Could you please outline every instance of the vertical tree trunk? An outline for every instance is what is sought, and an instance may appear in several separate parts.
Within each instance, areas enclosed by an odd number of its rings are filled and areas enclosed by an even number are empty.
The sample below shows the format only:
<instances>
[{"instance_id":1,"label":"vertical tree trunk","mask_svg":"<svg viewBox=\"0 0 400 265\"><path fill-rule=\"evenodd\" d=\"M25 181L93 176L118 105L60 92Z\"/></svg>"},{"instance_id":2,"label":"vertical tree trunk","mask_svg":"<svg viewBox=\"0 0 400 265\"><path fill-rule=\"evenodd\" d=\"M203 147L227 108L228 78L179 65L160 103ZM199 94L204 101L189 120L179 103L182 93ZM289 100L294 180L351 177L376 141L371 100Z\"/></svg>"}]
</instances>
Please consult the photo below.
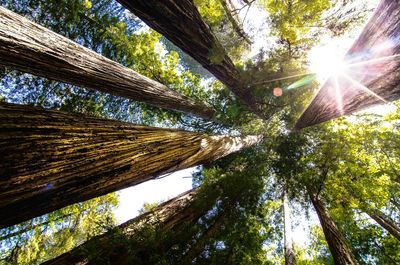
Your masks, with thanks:
<instances>
[{"instance_id":1,"label":"vertical tree trunk","mask_svg":"<svg viewBox=\"0 0 400 265\"><path fill-rule=\"evenodd\" d=\"M292 231L291 214L288 196L286 191L284 191L283 198L284 221L284 248L285 264L288 265L295 265L296 263L295 259L295 255L293 247Z\"/></svg>"},{"instance_id":2,"label":"vertical tree trunk","mask_svg":"<svg viewBox=\"0 0 400 265\"><path fill-rule=\"evenodd\" d=\"M347 244L344 237L341 233L327 210L324 205L324 204L316 193L309 190L309 194L312 203L316 211L318 216L326 239L331 253L334 260L335 265L353 265L358 264L353 255L351 250Z\"/></svg>"},{"instance_id":3,"label":"vertical tree trunk","mask_svg":"<svg viewBox=\"0 0 400 265\"><path fill-rule=\"evenodd\" d=\"M215 111L198 103L159 83L139 74L134 71L108 59L78 44L0 6L0 65L9 66L22 71L51 79L97 90L139 101L158 107L187 113L208 119L213 119Z\"/></svg>"},{"instance_id":4,"label":"vertical tree trunk","mask_svg":"<svg viewBox=\"0 0 400 265\"><path fill-rule=\"evenodd\" d=\"M368 215L380 225L385 229L393 236L398 240L400 241L400 229L399 225L394 222L391 218L383 214L383 213L379 211L375 211L373 212L367 212Z\"/></svg>"},{"instance_id":5,"label":"vertical tree trunk","mask_svg":"<svg viewBox=\"0 0 400 265\"><path fill-rule=\"evenodd\" d=\"M128 240L132 237L145 226L156 227L163 230L173 230L183 224L192 222L198 218L203 213L193 206L193 202L195 195L195 191L193 190L184 193L168 201L163 203L151 211L143 214L121 225L116 229L110 231L102 235L93 238L70 251L52 260L43 263L43 265L86 264L97 264L93 259L101 257L103 261L113 262L113 264L127 264L129 252L126 240L119 240L118 236L122 236ZM146 251L146 243L139 247ZM142 259L149 258L145 254ZM166 243L172 245L170 241Z\"/></svg>"},{"instance_id":6,"label":"vertical tree trunk","mask_svg":"<svg viewBox=\"0 0 400 265\"><path fill-rule=\"evenodd\" d=\"M241 102L245 104L252 111L261 117L265 116L262 110L262 104L252 94L250 90L244 82L240 73L226 53L224 49L210 29L210 28L202 19L197 9L192 0L117 0L125 7L141 19L152 28L163 35L174 44L196 60L206 69L223 83L228 86Z\"/></svg>"},{"instance_id":7,"label":"vertical tree trunk","mask_svg":"<svg viewBox=\"0 0 400 265\"><path fill-rule=\"evenodd\" d=\"M3 157L0 161L0 228L15 224L74 203L86 200L149 180L161 175L209 162L257 143L261 137L253 136L242 137L212 136L205 134L135 125L116 121L86 117L79 115L49 110L28 106L0 103L0 153Z\"/></svg>"},{"instance_id":8,"label":"vertical tree trunk","mask_svg":"<svg viewBox=\"0 0 400 265\"><path fill-rule=\"evenodd\" d=\"M383 100L392 101L400 98L400 15L400 1L396 0L381 0L372 17L356 41L346 55L345 61L347 68L338 76L339 86L336 85L335 77L330 78L323 86L299 119L296 125L299 129L316 124L357 111L361 110L375 104L382 104Z\"/></svg>"}]
</instances>

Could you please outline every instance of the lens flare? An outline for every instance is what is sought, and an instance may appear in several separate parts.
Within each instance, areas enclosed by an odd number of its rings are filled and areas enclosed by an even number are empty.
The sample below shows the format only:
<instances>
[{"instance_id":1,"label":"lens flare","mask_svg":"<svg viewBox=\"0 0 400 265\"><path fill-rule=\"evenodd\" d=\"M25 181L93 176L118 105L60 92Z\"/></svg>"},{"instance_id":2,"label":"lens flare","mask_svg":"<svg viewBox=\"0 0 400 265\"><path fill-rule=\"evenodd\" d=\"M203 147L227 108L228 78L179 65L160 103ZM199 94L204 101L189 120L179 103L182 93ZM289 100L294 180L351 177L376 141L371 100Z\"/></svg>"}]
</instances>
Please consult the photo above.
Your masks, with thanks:
<instances>
[{"instance_id":1,"label":"lens flare","mask_svg":"<svg viewBox=\"0 0 400 265\"><path fill-rule=\"evenodd\" d=\"M273 94L275 97L279 97L282 96L282 89L279 87L277 87L273 89Z\"/></svg>"}]
</instances>

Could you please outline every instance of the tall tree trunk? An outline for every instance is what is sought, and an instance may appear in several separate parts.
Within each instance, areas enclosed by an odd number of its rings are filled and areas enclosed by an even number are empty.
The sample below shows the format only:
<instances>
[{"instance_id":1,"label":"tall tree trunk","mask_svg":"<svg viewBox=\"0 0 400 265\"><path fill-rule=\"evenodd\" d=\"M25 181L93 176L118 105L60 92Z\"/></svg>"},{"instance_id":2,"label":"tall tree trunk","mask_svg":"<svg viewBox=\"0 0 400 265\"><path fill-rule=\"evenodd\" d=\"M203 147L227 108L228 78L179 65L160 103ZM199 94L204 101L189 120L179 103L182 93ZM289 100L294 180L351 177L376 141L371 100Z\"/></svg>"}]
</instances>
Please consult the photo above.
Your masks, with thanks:
<instances>
[{"instance_id":1,"label":"tall tree trunk","mask_svg":"<svg viewBox=\"0 0 400 265\"><path fill-rule=\"evenodd\" d=\"M241 102L245 104L248 108L259 116L264 117L262 109L262 104L254 97L242 78L240 73L226 53L224 49L212 32L210 28L202 19L197 9L192 0L117 0L125 7L141 19L152 28L163 35L169 40L200 63L206 69L223 83L228 86Z\"/></svg>"},{"instance_id":2,"label":"tall tree trunk","mask_svg":"<svg viewBox=\"0 0 400 265\"><path fill-rule=\"evenodd\" d=\"M87 264L96 264L95 259L100 257L105 261L113 262L113 264L128 264L129 252L126 240L121 240L117 237L121 235L129 240L146 225L147 226L156 227L164 231L171 230L175 230L183 224L194 222L202 213L199 209L193 206L193 201L195 197L195 191L191 190L180 195L168 201L163 203L151 211L143 214L133 219L102 235L93 238L70 251L52 260L46 262L42 265ZM168 244L163 247L169 247L173 245L173 242L159 242ZM146 243L139 247L146 253ZM143 259L148 258L148 254L143 255ZM137 248L135 251L140 252Z\"/></svg>"},{"instance_id":3,"label":"tall tree trunk","mask_svg":"<svg viewBox=\"0 0 400 265\"><path fill-rule=\"evenodd\" d=\"M0 103L0 153L3 154L0 163L0 227L6 227L75 203L86 200L146 181L161 175L212 161L257 143L262 138L255 136L240 137L218 136L210 136L206 134L134 125L127 123L90 117L28 106Z\"/></svg>"},{"instance_id":4,"label":"tall tree trunk","mask_svg":"<svg viewBox=\"0 0 400 265\"><path fill-rule=\"evenodd\" d=\"M358 264L354 257L352 252L346 242L345 238L339 230L317 193L312 191L308 190L309 195L312 203L316 211L318 216L326 239L335 264L338 265L349 265Z\"/></svg>"},{"instance_id":5,"label":"tall tree trunk","mask_svg":"<svg viewBox=\"0 0 400 265\"><path fill-rule=\"evenodd\" d=\"M112 94L143 102L158 107L188 113L208 119L214 118L215 111L198 103L159 83L137 73L78 44L0 6L0 65L9 66L22 71L55 80L102 91Z\"/></svg>"},{"instance_id":6,"label":"tall tree trunk","mask_svg":"<svg viewBox=\"0 0 400 265\"><path fill-rule=\"evenodd\" d=\"M294 251L293 247L292 230L291 214L288 196L287 195L287 191L284 191L283 198L284 221L284 248L285 264L288 265L294 265L296 264Z\"/></svg>"},{"instance_id":7,"label":"tall tree trunk","mask_svg":"<svg viewBox=\"0 0 400 265\"><path fill-rule=\"evenodd\" d=\"M375 211L373 212L367 212L368 215L386 230L393 236L398 240L400 241L400 226L394 222L391 218L383 214L383 213L379 211Z\"/></svg>"},{"instance_id":8,"label":"tall tree trunk","mask_svg":"<svg viewBox=\"0 0 400 265\"><path fill-rule=\"evenodd\" d=\"M338 87L334 77L330 78L323 86L299 119L296 125L297 128L302 128L323 122L334 118L361 110L372 105L382 103L383 99L387 101L392 101L400 98L400 40L400 1L386 0L381 0L372 17L356 41L348 52L345 59L345 63L348 64L347 69L343 69L344 73L339 75Z\"/></svg>"}]
</instances>

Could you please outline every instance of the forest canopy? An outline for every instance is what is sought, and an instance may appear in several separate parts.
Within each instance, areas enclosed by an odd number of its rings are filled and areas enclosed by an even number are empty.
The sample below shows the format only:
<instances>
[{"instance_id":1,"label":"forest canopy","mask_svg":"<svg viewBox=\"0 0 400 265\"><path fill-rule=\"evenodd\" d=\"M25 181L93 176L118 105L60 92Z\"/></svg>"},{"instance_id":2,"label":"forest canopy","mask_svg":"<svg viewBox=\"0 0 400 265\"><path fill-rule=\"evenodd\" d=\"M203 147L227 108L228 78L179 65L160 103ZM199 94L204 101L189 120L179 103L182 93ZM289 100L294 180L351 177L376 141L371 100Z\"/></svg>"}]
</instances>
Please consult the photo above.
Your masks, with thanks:
<instances>
[{"instance_id":1,"label":"forest canopy","mask_svg":"<svg viewBox=\"0 0 400 265\"><path fill-rule=\"evenodd\" d=\"M400 264L400 104L397 100L400 96L400 5L397 1L323 0L304 1L246 0L0 0L0 264L331 264ZM155 203L145 203L137 216L121 224L117 215L120 190L169 176L182 169L192 169L192 189ZM132 196L136 201L149 201L156 191L152 191L144 198Z\"/></svg>"}]
</instances>

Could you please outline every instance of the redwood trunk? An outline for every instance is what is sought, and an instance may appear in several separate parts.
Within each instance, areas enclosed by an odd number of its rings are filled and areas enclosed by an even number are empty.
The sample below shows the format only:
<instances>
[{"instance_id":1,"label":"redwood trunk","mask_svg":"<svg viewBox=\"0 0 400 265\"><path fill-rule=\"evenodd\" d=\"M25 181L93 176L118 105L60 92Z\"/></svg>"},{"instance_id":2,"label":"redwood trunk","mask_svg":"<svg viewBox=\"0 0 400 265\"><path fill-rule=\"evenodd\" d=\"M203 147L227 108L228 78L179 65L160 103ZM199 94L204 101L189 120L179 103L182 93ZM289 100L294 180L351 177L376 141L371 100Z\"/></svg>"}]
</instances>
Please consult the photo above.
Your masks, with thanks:
<instances>
[{"instance_id":1,"label":"redwood trunk","mask_svg":"<svg viewBox=\"0 0 400 265\"><path fill-rule=\"evenodd\" d=\"M117 0L124 6L142 20L153 29L160 33L182 50L196 60L206 69L222 82L229 87L242 103L246 104L248 108L259 116L263 116L262 106L251 93L247 85L243 83L240 73L226 53L222 46L212 32L210 28L202 19L197 9L192 0Z\"/></svg>"},{"instance_id":2,"label":"redwood trunk","mask_svg":"<svg viewBox=\"0 0 400 265\"><path fill-rule=\"evenodd\" d=\"M0 152L2 158L0 162L0 227L6 227L75 203L83 201L143 182L164 174L209 162L257 143L261 138L254 136L241 137L211 136L205 134L135 125L127 123L90 117L28 106L0 103Z\"/></svg>"},{"instance_id":3,"label":"redwood trunk","mask_svg":"<svg viewBox=\"0 0 400 265\"><path fill-rule=\"evenodd\" d=\"M173 230L180 225L192 222L200 216L201 212L194 208L192 203L196 192L192 190L184 193L160 205L153 210L126 222L118 227L118 233L122 233L128 239L141 229L144 225L155 226L165 230ZM116 229L99 236L93 238L70 251L52 260L43 263L43 265L52 265L77 264L81 265L86 264L94 264L91 258L101 257L105 260L111 261L115 264L126 264L129 253L126 248L125 242L121 242L115 238ZM142 247L145 248L145 243Z\"/></svg>"},{"instance_id":4,"label":"redwood trunk","mask_svg":"<svg viewBox=\"0 0 400 265\"><path fill-rule=\"evenodd\" d=\"M208 119L214 118L215 111L194 101L159 83L137 73L78 44L0 6L0 65L8 66L29 73L55 80L102 91L149 104L158 107L188 113Z\"/></svg>"},{"instance_id":5,"label":"redwood trunk","mask_svg":"<svg viewBox=\"0 0 400 265\"><path fill-rule=\"evenodd\" d=\"M375 104L383 103L382 99L388 101L392 101L400 98L400 16L400 1L386 0L382 0L376 9L374 14L355 43L346 55L345 62L351 64L338 79L339 86L337 88L335 78L330 78L323 86L309 106L302 115L296 125L297 128L302 128L316 124L344 115L349 114ZM351 81L346 75L350 77L356 81ZM367 87L372 93L368 92Z\"/></svg>"},{"instance_id":6,"label":"redwood trunk","mask_svg":"<svg viewBox=\"0 0 400 265\"><path fill-rule=\"evenodd\" d=\"M397 224L387 216L380 212L376 211L375 213L368 213L369 216L385 229L393 236L398 240L400 241L400 228L398 224Z\"/></svg>"},{"instance_id":7,"label":"redwood trunk","mask_svg":"<svg viewBox=\"0 0 400 265\"><path fill-rule=\"evenodd\" d=\"M293 247L292 230L291 214L289 202L287 195L287 192L284 192L283 199L284 221L284 248L285 264L288 265L295 265L296 263L295 259L295 255Z\"/></svg>"},{"instance_id":8,"label":"redwood trunk","mask_svg":"<svg viewBox=\"0 0 400 265\"><path fill-rule=\"evenodd\" d=\"M334 260L335 265L353 265L358 264L353 255L351 250L347 244L344 237L334 222L332 218L319 197L314 193L309 191L310 198L319 218L323 231L331 253Z\"/></svg>"}]
</instances>

